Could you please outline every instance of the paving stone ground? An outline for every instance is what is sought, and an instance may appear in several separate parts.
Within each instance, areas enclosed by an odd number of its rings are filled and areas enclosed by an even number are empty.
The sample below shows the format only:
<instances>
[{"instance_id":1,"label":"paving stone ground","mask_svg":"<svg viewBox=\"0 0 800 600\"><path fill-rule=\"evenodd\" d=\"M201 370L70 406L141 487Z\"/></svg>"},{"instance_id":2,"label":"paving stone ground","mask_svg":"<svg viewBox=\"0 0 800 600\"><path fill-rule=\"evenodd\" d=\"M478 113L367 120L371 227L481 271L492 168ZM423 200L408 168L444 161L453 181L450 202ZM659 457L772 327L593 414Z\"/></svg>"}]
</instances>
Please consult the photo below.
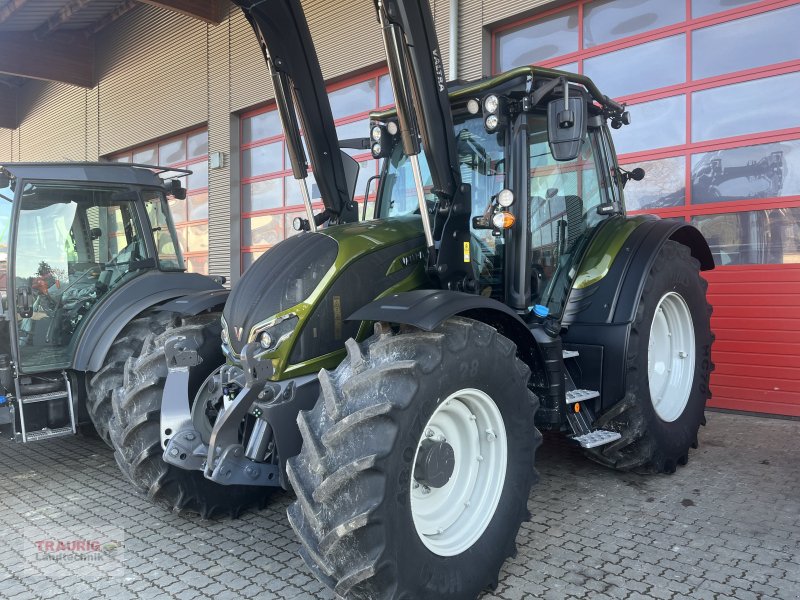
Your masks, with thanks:
<instances>
[{"instance_id":1,"label":"paving stone ground","mask_svg":"<svg viewBox=\"0 0 800 600\"><path fill-rule=\"evenodd\" d=\"M540 481L528 501L533 517L518 534L518 556L505 564L498 589L480 599L657 598L742 599L773 598L783 600L800 599L800 422L712 412L688 465L671 476L642 476L616 473L591 463L559 436L547 436L539 455ZM292 495L279 492L269 508L233 521L209 521L165 512L135 495L117 470L111 453L97 438L64 438L26 445L10 443L6 429L0 433L0 599L176 598L180 600L258 598L333 598L305 569L284 514ZM35 543L73 539L119 542L97 554L92 551L39 551ZM66 562L76 556L101 556L99 562Z\"/></svg>"}]
</instances>

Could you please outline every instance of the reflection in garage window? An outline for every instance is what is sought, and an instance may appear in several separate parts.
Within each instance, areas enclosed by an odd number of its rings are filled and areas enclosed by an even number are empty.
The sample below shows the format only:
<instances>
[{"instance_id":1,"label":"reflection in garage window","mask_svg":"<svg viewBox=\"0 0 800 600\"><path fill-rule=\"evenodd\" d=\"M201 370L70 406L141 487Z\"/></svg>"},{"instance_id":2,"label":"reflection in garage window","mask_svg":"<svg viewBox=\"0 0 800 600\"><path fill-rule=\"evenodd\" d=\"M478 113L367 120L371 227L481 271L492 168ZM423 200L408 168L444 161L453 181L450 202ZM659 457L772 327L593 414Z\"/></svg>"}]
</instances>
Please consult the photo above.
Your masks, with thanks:
<instances>
[{"instance_id":1,"label":"reflection in garage window","mask_svg":"<svg viewBox=\"0 0 800 600\"><path fill-rule=\"evenodd\" d=\"M800 263L800 208L784 208L767 210L697 216L692 219L692 223L698 227L710 244L716 266L750 264L779 264Z\"/></svg>"},{"instance_id":2,"label":"reflection in garage window","mask_svg":"<svg viewBox=\"0 0 800 600\"><path fill-rule=\"evenodd\" d=\"M640 167L644 169L646 174L644 179L640 181L628 181L624 191L627 209L633 211L638 210L667 208L685 205L685 160L683 156L663 159L624 164L623 168L630 170Z\"/></svg>"},{"instance_id":3,"label":"reflection in garage window","mask_svg":"<svg viewBox=\"0 0 800 600\"><path fill-rule=\"evenodd\" d=\"M692 204L738 200L768 198L800 195L800 139L781 142L755 145L698 154L692 157Z\"/></svg>"}]
</instances>

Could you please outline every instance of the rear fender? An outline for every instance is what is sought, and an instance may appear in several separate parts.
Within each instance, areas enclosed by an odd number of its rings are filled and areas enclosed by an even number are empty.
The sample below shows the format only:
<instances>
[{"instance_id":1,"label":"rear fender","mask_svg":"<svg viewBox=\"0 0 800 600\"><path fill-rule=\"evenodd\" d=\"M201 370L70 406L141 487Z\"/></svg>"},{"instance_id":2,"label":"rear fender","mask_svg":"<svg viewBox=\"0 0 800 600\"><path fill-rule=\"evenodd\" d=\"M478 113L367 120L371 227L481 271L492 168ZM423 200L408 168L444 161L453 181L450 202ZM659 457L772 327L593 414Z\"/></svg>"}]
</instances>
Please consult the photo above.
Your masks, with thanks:
<instances>
[{"instance_id":1,"label":"rear fender","mask_svg":"<svg viewBox=\"0 0 800 600\"><path fill-rule=\"evenodd\" d=\"M606 409L622 399L626 386L626 360L628 339L647 277L659 252L665 243L670 240L686 245L700 264L701 271L714 269L713 256L705 239L695 227L685 223L656 219L644 221L628 236L605 277L596 283L583 289L573 289L565 311L563 323L567 328L563 343L569 348L582 351L576 361L583 376L582 381L575 382L580 386L596 389L596 382L600 382L601 409Z\"/></svg>"}]
</instances>

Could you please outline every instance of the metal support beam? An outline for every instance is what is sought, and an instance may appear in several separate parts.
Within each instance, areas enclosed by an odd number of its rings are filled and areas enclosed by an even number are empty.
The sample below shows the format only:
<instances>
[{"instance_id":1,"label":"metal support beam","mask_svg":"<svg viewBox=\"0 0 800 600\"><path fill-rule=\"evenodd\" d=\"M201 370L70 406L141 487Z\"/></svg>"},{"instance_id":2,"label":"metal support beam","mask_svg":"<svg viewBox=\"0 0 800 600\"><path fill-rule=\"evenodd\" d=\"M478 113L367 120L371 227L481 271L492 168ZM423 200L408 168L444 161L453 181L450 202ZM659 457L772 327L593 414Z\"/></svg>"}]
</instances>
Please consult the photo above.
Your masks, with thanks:
<instances>
[{"instance_id":1,"label":"metal support beam","mask_svg":"<svg viewBox=\"0 0 800 600\"><path fill-rule=\"evenodd\" d=\"M40 40L44 38L55 31L71 19L73 15L85 7L91 0L73 0L65 5L57 12L47 19L48 20L34 31L34 39Z\"/></svg>"},{"instance_id":2,"label":"metal support beam","mask_svg":"<svg viewBox=\"0 0 800 600\"><path fill-rule=\"evenodd\" d=\"M0 88L0 128L14 129L18 127L17 118L17 90L9 88Z\"/></svg>"},{"instance_id":3,"label":"metal support beam","mask_svg":"<svg viewBox=\"0 0 800 600\"><path fill-rule=\"evenodd\" d=\"M4 22L27 3L28 0L10 0L0 8L0 23Z\"/></svg>"},{"instance_id":4,"label":"metal support beam","mask_svg":"<svg viewBox=\"0 0 800 600\"><path fill-rule=\"evenodd\" d=\"M4 32L0 39L0 73L30 78L60 82L86 87L93 87L93 44L83 36L61 33L53 34L43 41L36 40L30 32Z\"/></svg>"},{"instance_id":5,"label":"metal support beam","mask_svg":"<svg viewBox=\"0 0 800 600\"><path fill-rule=\"evenodd\" d=\"M219 0L138 0L142 3L162 8L173 11L216 25L220 24L223 19L223 11Z\"/></svg>"}]
</instances>

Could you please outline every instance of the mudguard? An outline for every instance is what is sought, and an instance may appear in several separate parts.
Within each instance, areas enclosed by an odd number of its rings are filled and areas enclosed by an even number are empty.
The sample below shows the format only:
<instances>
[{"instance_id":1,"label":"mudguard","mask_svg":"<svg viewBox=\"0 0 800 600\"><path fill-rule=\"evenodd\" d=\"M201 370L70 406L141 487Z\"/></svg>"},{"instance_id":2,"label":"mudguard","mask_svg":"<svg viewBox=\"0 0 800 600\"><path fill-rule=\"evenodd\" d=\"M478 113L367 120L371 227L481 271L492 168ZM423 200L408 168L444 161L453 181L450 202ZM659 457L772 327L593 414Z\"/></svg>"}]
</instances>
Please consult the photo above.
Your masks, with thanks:
<instances>
[{"instance_id":1,"label":"mudguard","mask_svg":"<svg viewBox=\"0 0 800 600\"><path fill-rule=\"evenodd\" d=\"M180 297L162 304L158 310L165 312L169 312L184 316L194 316L206 311L214 309L222 310L230 293L230 289L221 289L205 290Z\"/></svg>"},{"instance_id":2,"label":"mudguard","mask_svg":"<svg viewBox=\"0 0 800 600\"><path fill-rule=\"evenodd\" d=\"M432 330L448 318L455 316L461 316L481 321L495 327L501 334L515 342L522 360L526 362L534 373L543 372L545 358L539 343L533 332L514 310L493 299L477 295L454 291L425 289L393 294L369 303L351 315L348 320L373 321L383 321L414 326L428 331Z\"/></svg>"},{"instance_id":3,"label":"mudguard","mask_svg":"<svg viewBox=\"0 0 800 600\"><path fill-rule=\"evenodd\" d=\"M576 361L580 375L578 386L601 391L601 409L606 409L620 400L626 388L625 358L630 331L646 279L661 248L669 239L688 246L693 256L699 261L701 270L714 269L713 256L705 239L696 228L686 223L653 218L645 220L632 231L617 254L606 276L590 286L572 289L564 314L563 325L568 329L563 338L565 348L580 351Z\"/></svg>"},{"instance_id":4,"label":"mudguard","mask_svg":"<svg viewBox=\"0 0 800 600\"><path fill-rule=\"evenodd\" d=\"M127 284L112 292L96 309L89 317L89 321L80 335L74 355L72 369L82 372L96 372L102 367L103 361L114 340L128 323L143 311L168 301L202 291L223 290L222 286L205 276L197 274L178 272L149 272L133 279Z\"/></svg>"}]
</instances>

